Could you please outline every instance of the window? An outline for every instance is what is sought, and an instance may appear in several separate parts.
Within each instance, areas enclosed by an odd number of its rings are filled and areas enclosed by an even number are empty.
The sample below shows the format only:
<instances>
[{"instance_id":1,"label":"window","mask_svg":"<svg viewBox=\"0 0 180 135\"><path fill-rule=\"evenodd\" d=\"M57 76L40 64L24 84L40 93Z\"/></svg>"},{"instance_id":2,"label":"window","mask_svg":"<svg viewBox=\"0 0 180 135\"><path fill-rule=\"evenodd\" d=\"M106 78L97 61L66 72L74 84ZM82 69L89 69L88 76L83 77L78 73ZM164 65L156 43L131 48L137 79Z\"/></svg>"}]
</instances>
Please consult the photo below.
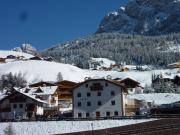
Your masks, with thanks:
<instances>
[{"instance_id":1,"label":"window","mask_svg":"<svg viewBox=\"0 0 180 135\"><path fill-rule=\"evenodd\" d=\"M87 94L87 97L90 97L91 95L91 93L89 91Z\"/></svg>"},{"instance_id":2,"label":"window","mask_svg":"<svg viewBox=\"0 0 180 135\"><path fill-rule=\"evenodd\" d=\"M82 114L80 113L78 113L78 118L82 117Z\"/></svg>"},{"instance_id":3,"label":"window","mask_svg":"<svg viewBox=\"0 0 180 135\"><path fill-rule=\"evenodd\" d=\"M109 117L110 116L110 112L106 112L106 116Z\"/></svg>"},{"instance_id":4,"label":"window","mask_svg":"<svg viewBox=\"0 0 180 135\"><path fill-rule=\"evenodd\" d=\"M115 105L115 100L112 100L111 103L111 105Z\"/></svg>"},{"instance_id":5,"label":"window","mask_svg":"<svg viewBox=\"0 0 180 135\"><path fill-rule=\"evenodd\" d=\"M101 106L102 105L101 101L98 101L98 106Z\"/></svg>"},{"instance_id":6,"label":"window","mask_svg":"<svg viewBox=\"0 0 180 135\"><path fill-rule=\"evenodd\" d=\"M89 117L91 115L88 113L86 113L86 117Z\"/></svg>"},{"instance_id":7,"label":"window","mask_svg":"<svg viewBox=\"0 0 180 135\"><path fill-rule=\"evenodd\" d=\"M111 96L115 96L115 92L113 91L111 91Z\"/></svg>"},{"instance_id":8,"label":"window","mask_svg":"<svg viewBox=\"0 0 180 135\"><path fill-rule=\"evenodd\" d=\"M84 85L87 87L88 87L88 84Z\"/></svg>"},{"instance_id":9,"label":"window","mask_svg":"<svg viewBox=\"0 0 180 135\"><path fill-rule=\"evenodd\" d=\"M19 104L19 108L23 108L23 104Z\"/></svg>"},{"instance_id":10,"label":"window","mask_svg":"<svg viewBox=\"0 0 180 135\"><path fill-rule=\"evenodd\" d=\"M91 102L87 102L87 106L91 106Z\"/></svg>"},{"instance_id":11,"label":"window","mask_svg":"<svg viewBox=\"0 0 180 135\"><path fill-rule=\"evenodd\" d=\"M81 102L79 102L77 104L79 108L81 106Z\"/></svg>"},{"instance_id":12,"label":"window","mask_svg":"<svg viewBox=\"0 0 180 135\"><path fill-rule=\"evenodd\" d=\"M81 97L81 93L77 93L77 97Z\"/></svg>"},{"instance_id":13,"label":"window","mask_svg":"<svg viewBox=\"0 0 180 135\"><path fill-rule=\"evenodd\" d=\"M17 108L17 104L15 104L14 103L13 108Z\"/></svg>"},{"instance_id":14,"label":"window","mask_svg":"<svg viewBox=\"0 0 180 135\"><path fill-rule=\"evenodd\" d=\"M99 92L98 91L97 96L101 96L101 92Z\"/></svg>"},{"instance_id":15,"label":"window","mask_svg":"<svg viewBox=\"0 0 180 135\"><path fill-rule=\"evenodd\" d=\"M108 85L108 83L105 83L106 88Z\"/></svg>"},{"instance_id":16,"label":"window","mask_svg":"<svg viewBox=\"0 0 180 135\"><path fill-rule=\"evenodd\" d=\"M114 116L118 116L118 111L115 111L114 114Z\"/></svg>"}]
</instances>

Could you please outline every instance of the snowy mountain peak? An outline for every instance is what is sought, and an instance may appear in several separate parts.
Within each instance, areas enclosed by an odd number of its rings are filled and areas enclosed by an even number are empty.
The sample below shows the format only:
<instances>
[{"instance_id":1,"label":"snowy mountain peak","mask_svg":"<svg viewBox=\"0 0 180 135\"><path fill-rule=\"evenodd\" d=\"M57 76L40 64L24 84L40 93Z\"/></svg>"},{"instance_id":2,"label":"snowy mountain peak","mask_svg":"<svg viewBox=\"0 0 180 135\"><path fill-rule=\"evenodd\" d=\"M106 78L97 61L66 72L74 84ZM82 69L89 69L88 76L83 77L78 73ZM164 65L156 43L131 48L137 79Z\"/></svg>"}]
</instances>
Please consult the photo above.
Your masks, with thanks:
<instances>
[{"instance_id":1,"label":"snowy mountain peak","mask_svg":"<svg viewBox=\"0 0 180 135\"><path fill-rule=\"evenodd\" d=\"M36 54L37 51L35 47L34 47L30 44L23 44L19 47L17 47L13 49L13 51L22 52L30 54L34 54L32 55Z\"/></svg>"},{"instance_id":2,"label":"snowy mountain peak","mask_svg":"<svg viewBox=\"0 0 180 135\"><path fill-rule=\"evenodd\" d=\"M130 34L138 34L153 35L157 35L173 33L179 33L180 31L180 0L132 0L124 7L120 7L120 9L116 12L111 12L107 14L101 22L101 23L97 31L97 33L110 32L116 32Z\"/></svg>"}]
</instances>

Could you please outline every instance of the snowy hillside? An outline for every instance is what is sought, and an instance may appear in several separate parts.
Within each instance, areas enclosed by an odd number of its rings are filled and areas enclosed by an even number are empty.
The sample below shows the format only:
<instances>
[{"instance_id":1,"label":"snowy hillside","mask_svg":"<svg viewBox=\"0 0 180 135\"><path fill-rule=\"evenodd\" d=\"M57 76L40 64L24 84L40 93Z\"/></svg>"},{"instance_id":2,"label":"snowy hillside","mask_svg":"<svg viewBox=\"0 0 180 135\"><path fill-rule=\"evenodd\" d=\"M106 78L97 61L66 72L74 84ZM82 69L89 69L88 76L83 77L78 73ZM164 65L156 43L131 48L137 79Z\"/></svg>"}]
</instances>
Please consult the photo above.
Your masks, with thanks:
<instances>
[{"instance_id":1,"label":"snowy hillside","mask_svg":"<svg viewBox=\"0 0 180 135\"><path fill-rule=\"evenodd\" d=\"M85 77L98 78L102 78L102 77L106 78L109 74L112 78L112 79L117 78L124 78L129 77L140 82L142 86L145 86L146 84L150 85L151 84L151 80L152 74L158 74L162 73L163 77L169 78L173 78L176 75L180 75L179 69L175 69L171 70L170 69L164 70L156 70L140 72L140 71L119 72L113 71L100 71L84 70L74 66L67 64L65 64L53 62L29 60L30 61L18 61L1 64L0 65L0 76L11 72L14 74L16 73L17 74L21 72L29 83L31 83L43 80L44 81L56 81L57 75L60 71L62 75L64 80L68 80L72 81L79 82L83 81Z\"/></svg>"},{"instance_id":2,"label":"snowy hillside","mask_svg":"<svg viewBox=\"0 0 180 135\"><path fill-rule=\"evenodd\" d=\"M159 70L145 71L141 72L143 71L132 71L124 72L108 71L91 71L87 70L87 73L88 71L90 77L92 78L96 78L105 77L105 78L109 75L113 78L111 79L118 78L126 78L128 77L140 82L143 87L147 84L148 85L150 85L152 80L152 74L159 74L161 73L164 78L174 78L174 76L179 75L180 77L180 69L168 69L164 70Z\"/></svg>"},{"instance_id":3,"label":"snowy hillside","mask_svg":"<svg viewBox=\"0 0 180 135\"><path fill-rule=\"evenodd\" d=\"M103 67L109 68L110 66L115 64L115 61L110 60L106 58L91 58L91 60L89 60L89 64L90 70L92 68L93 69L94 68L99 69Z\"/></svg>"},{"instance_id":4,"label":"snowy hillside","mask_svg":"<svg viewBox=\"0 0 180 135\"><path fill-rule=\"evenodd\" d=\"M9 55L20 56L25 56L23 57L28 58L29 58L34 56L26 53L14 51L12 51L6 50L8 51L4 50L0 50L0 58L5 58Z\"/></svg>"},{"instance_id":5,"label":"snowy hillside","mask_svg":"<svg viewBox=\"0 0 180 135\"><path fill-rule=\"evenodd\" d=\"M100 78L104 77L105 78L110 75L112 79L117 78L124 78L129 77L140 82L142 86L145 86L146 84L150 85L151 84L151 80L152 74L158 74L162 73L163 77L169 78L173 78L176 74L180 76L180 69L173 69L161 70L143 71L145 72L135 71L122 72L112 71L96 71L80 69L80 68L67 64L65 64L53 62L33 60L29 60L25 61L17 61L6 63L0 64L0 76L11 72L14 74L22 73L27 81L27 82L31 83L43 80L44 81L56 81L57 75L60 71L62 75L64 80L68 80L78 82L84 81L85 76L86 77L95 78ZM22 56L26 58L32 57L32 55L20 52L12 51L0 51L0 57L5 57L9 55ZM115 64L115 62L105 58L92 58L93 61L100 62L101 64L100 66L108 67L112 64ZM127 65L130 69L131 65Z\"/></svg>"},{"instance_id":6,"label":"snowy hillside","mask_svg":"<svg viewBox=\"0 0 180 135\"><path fill-rule=\"evenodd\" d=\"M56 81L57 75L60 71L62 73L63 79L72 81L76 81L76 82L84 80L85 77L87 76L85 71L81 69L74 66L68 64L64 64L52 62L42 61L28 60L30 61L18 61L2 64L0 66L0 75L6 74L12 72L13 74L17 73L17 74L21 72L24 76L27 81L31 83L31 82L35 82L43 80L44 81Z\"/></svg>"},{"instance_id":7,"label":"snowy hillside","mask_svg":"<svg viewBox=\"0 0 180 135\"><path fill-rule=\"evenodd\" d=\"M106 58L92 58L92 60L96 61L101 63L100 66L105 67L110 67L110 65L115 64L115 61L110 60Z\"/></svg>"},{"instance_id":8,"label":"snowy hillside","mask_svg":"<svg viewBox=\"0 0 180 135\"><path fill-rule=\"evenodd\" d=\"M0 135L2 135L5 133L3 132L7 130L9 124L11 124L12 128L17 135L39 135L60 134L73 132L84 131L92 130L92 126L93 126L93 130L103 129L108 128L121 126L139 123L155 120L153 119L149 119L143 120L143 119L141 120L109 120L91 121L65 121L39 122L25 122L7 123L0 123L1 130L0 131Z\"/></svg>"},{"instance_id":9,"label":"snowy hillside","mask_svg":"<svg viewBox=\"0 0 180 135\"><path fill-rule=\"evenodd\" d=\"M180 101L180 94L166 93L154 93L150 94L138 94L128 95L127 98L132 99L143 100L149 102L153 102L155 106L156 105L167 104L173 103L179 101Z\"/></svg>"}]
</instances>

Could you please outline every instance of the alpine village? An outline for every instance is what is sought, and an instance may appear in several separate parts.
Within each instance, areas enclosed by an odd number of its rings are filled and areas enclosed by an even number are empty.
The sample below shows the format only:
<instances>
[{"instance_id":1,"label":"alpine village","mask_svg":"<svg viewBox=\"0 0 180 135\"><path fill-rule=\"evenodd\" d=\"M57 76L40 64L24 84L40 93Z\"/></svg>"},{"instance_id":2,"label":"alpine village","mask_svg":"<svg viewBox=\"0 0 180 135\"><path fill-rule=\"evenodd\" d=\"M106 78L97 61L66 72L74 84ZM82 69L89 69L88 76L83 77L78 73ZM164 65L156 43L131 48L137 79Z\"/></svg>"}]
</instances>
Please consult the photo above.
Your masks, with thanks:
<instances>
[{"instance_id":1,"label":"alpine village","mask_svg":"<svg viewBox=\"0 0 180 135\"><path fill-rule=\"evenodd\" d=\"M30 44L25 43L10 50L0 49L0 135L51 135L49 134L64 135L180 135L180 0L127 0L127 2L116 11L110 12L103 18L96 32L89 36L65 42L43 50L38 50Z\"/></svg>"}]
</instances>

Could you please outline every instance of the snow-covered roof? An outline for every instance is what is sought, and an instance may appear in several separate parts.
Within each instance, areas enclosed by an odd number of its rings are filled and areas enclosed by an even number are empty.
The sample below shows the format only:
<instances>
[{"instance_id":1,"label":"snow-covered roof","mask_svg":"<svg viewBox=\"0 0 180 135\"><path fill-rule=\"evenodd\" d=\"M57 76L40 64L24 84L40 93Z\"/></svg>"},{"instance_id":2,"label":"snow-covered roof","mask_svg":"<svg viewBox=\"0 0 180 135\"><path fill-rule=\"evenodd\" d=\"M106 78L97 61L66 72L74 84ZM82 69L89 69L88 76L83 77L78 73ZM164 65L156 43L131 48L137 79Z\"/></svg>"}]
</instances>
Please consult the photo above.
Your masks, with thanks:
<instances>
[{"instance_id":1,"label":"snow-covered roof","mask_svg":"<svg viewBox=\"0 0 180 135\"><path fill-rule=\"evenodd\" d=\"M16 91L32 99L45 104L49 104L46 102L41 100L41 99L35 97L37 96L32 94L21 92L23 91L15 90Z\"/></svg>"},{"instance_id":2,"label":"snow-covered roof","mask_svg":"<svg viewBox=\"0 0 180 135\"><path fill-rule=\"evenodd\" d=\"M0 100L7 96L5 93L0 92Z\"/></svg>"},{"instance_id":3,"label":"snow-covered roof","mask_svg":"<svg viewBox=\"0 0 180 135\"><path fill-rule=\"evenodd\" d=\"M180 62L175 62L177 63L172 63L167 65L167 66L171 66L180 65Z\"/></svg>"},{"instance_id":4,"label":"snow-covered roof","mask_svg":"<svg viewBox=\"0 0 180 135\"><path fill-rule=\"evenodd\" d=\"M41 100L41 99L35 97L37 96L29 93L27 93L21 92L23 91L17 88L14 88L14 91L13 93L10 94L14 94L15 91L16 93L17 92L30 98L36 101L44 104L49 104L46 102ZM4 93L0 93L0 101L2 101L7 98L9 98L7 97L9 96Z\"/></svg>"},{"instance_id":5,"label":"snow-covered roof","mask_svg":"<svg viewBox=\"0 0 180 135\"><path fill-rule=\"evenodd\" d=\"M132 99L143 100L148 102L152 102L156 105L167 104L173 103L179 101L180 101L180 94L166 93L152 93L150 94L137 94L127 95L127 99Z\"/></svg>"},{"instance_id":6,"label":"snow-covered roof","mask_svg":"<svg viewBox=\"0 0 180 135\"><path fill-rule=\"evenodd\" d=\"M20 90L21 92L25 93L26 89L30 89L29 90L27 93L31 95L51 95L55 93L58 87L59 86L48 86L44 87L36 87L28 88L24 88ZM38 92L36 91L39 90Z\"/></svg>"}]
</instances>

